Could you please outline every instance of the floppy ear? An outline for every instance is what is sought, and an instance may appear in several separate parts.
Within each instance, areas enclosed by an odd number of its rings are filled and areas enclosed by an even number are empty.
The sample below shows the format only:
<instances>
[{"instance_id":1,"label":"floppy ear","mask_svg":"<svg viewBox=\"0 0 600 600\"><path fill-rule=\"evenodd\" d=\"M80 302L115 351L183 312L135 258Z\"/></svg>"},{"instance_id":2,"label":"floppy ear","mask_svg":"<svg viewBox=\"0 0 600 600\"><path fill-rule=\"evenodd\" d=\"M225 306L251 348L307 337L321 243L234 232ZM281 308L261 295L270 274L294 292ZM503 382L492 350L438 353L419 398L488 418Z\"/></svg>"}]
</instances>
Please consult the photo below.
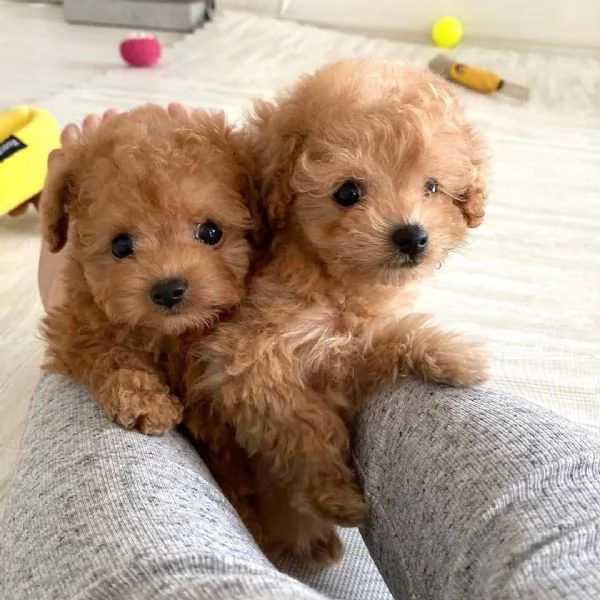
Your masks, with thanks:
<instances>
[{"instance_id":1,"label":"floppy ear","mask_svg":"<svg viewBox=\"0 0 600 600\"><path fill-rule=\"evenodd\" d=\"M291 182L296 162L302 150L306 134L303 119L304 110L291 98L283 100L277 104L258 100L254 106L254 114L248 128L251 149L256 161L256 175L261 217L271 229L280 228L288 222L294 200L294 194Z\"/></svg>"},{"instance_id":2,"label":"floppy ear","mask_svg":"<svg viewBox=\"0 0 600 600\"><path fill-rule=\"evenodd\" d=\"M230 127L227 133L227 139L234 153L238 169L238 179L237 184L239 192L251 217L252 222L248 234L249 241L258 248L268 245L271 236L264 208L260 200L259 180L257 176L258 166L255 155L251 146L252 139L247 129L241 130Z\"/></svg>"},{"instance_id":3,"label":"floppy ear","mask_svg":"<svg viewBox=\"0 0 600 600\"><path fill-rule=\"evenodd\" d=\"M487 188L487 160L483 143L477 133L469 126L467 126L467 135L470 152L469 181L467 188L460 198L456 203L462 212L468 227L473 228L478 227L481 223L485 215L484 208L488 193Z\"/></svg>"},{"instance_id":4,"label":"floppy ear","mask_svg":"<svg viewBox=\"0 0 600 600\"><path fill-rule=\"evenodd\" d=\"M77 194L75 183L75 172L79 159L79 152L74 147L67 150L58 150L58 155L53 158L52 165L49 170L42 195L40 206L41 223L43 236L48 245L51 252L56 253L63 248L67 240L69 217L69 208Z\"/></svg>"},{"instance_id":5,"label":"floppy ear","mask_svg":"<svg viewBox=\"0 0 600 600\"><path fill-rule=\"evenodd\" d=\"M261 249L268 247L272 239L272 230L267 216L265 207L261 199L261 194L259 182L256 178L253 173L248 171L243 175L242 190L243 196L252 219L252 226L249 235L249 240L256 248Z\"/></svg>"}]
</instances>

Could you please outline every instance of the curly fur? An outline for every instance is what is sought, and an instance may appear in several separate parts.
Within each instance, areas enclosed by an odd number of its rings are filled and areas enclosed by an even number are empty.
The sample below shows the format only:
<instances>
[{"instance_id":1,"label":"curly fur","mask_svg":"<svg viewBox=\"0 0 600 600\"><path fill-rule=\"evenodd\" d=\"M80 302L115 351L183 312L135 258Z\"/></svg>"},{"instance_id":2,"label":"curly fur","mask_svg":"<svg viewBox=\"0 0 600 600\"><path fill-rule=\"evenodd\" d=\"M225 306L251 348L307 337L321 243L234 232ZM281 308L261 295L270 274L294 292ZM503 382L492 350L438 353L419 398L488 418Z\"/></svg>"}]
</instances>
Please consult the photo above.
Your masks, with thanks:
<instances>
[{"instance_id":1,"label":"curly fur","mask_svg":"<svg viewBox=\"0 0 600 600\"><path fill-rule=\"evenodd\" d=\"M48 181L46 196L41 209L44 238L54 253L67 244L64 277L67 302L49 312L43 322L43 333L49 345L45 369L69 375L87 384L98 401L118 424L150 434L165 433L182 419L182 406L177 395L182 375L185 333L205 331L225 312L238 304L245 293L251 250L247 237L254 223L244 200L252 183L242 157L240 134L227 125L221 113L198 112L191 116L170 117L166 111L149 105L104 121L97 130L83 137L79 143L65 149L59 172ZM169 310L151 302L150 290L157 281L176 277L186 280L189 288L182 302ZM224 233L219 245L207 246L193 238L194 226L209 221L219 224ZM111 239L126 232L134 239L134 254L121 260L112 256Z\"/></svg>"},{"instance_id":2,"label":"curly fur","mask_svg":"<svg viewBox=\"0 0 600 600\"><path fill-rule=\"evenodd\" d=\"M466 120L458 100L445 82L429 72L393 63L350 60L333 64L304 79L273 102L258 102L247 131L257 165L264 235L273 232L272 246L252 280L247 300L212 335L193 346L186 376L190 406L203 407L208 419L234 428L237 442L249 454L257 488L252 499L253 529L263 547L274 555L285 550L318 562L336 561L343 552L333 524L361 525L368 511L349 464L349 427L363 397L373 389L411 373L426 380L468 386L485 379L485 361L477 345L433 325L429 316L411 312L418 284L466 240L467 228L479 225L484 215L486 163L481 141ZM390 237L395 227L418 222L428 233L430 244L420 263L410 263L395 250ZM356 205L346 209L333 202L332 193L348 178L361 182L365 197ZM439 182L440 191L426 196L424 185L429 178Z\"/></svg>"}]
</instances>

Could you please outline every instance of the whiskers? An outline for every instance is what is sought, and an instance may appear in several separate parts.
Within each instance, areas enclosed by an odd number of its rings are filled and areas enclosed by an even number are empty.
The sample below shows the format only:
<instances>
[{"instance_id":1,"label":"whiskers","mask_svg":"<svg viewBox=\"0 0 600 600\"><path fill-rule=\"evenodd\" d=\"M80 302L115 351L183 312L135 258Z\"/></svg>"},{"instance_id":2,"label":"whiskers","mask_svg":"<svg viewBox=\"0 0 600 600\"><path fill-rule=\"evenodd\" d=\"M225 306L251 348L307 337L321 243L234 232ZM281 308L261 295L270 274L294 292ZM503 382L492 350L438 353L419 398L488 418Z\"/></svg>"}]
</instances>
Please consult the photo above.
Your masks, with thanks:
<instances>
[{"instance_id":1,"label":"whiskers","mask_svg":"<svg viewBox=\"0 0 600 600\"><path fill-rule=\"evenodd\" d=\"M442 193L457 202L464 202L467 200L463 197L452 194L451 193L441 186L439 186L439 192Z\"/></svg>"},{"instance_id":2,"label":"whiskers","mask_svg":"<svg viewBox=\"0 0 600 600\"><path fill-rule=\"evenodd\" d=\"M410 265L405 262L401 262L397 260L391 260L380 268L380 280L382 284L389 285L402 286L409 282L417 280L422 276L418 269L414 268L420 266L416 264Z\"/></svg>"},{"instance_id":3,"label":"whiskers","mask_svg":"<svg viewBox=\"0 0 600 600\"><path fill-rule=\"evenodd\" d=\"M433 249L438 250L445 257L451 254L456 254L468 260L472 259L471 258L466 250L470 244L466 241L459 244L455 246L447 246L442 243L437 243L430 241L428 246ZM440 265L441 267L441 260Z\"/></svg>"},{"instance_id":4,"label":"whiskers","mask_svg":"<svg viewBox=\"0 0 600 600\"><path fill-rule=\"evenodd\" d=\"M172 313L169 315L161 315L157 324L165 334L172 335L180 335L188 331L200 331L207 330L214 326L217 321L218 316L216 311L212 311L209 309L204 313L182 311L178 313Z\"/></svg>"}]
</instances>

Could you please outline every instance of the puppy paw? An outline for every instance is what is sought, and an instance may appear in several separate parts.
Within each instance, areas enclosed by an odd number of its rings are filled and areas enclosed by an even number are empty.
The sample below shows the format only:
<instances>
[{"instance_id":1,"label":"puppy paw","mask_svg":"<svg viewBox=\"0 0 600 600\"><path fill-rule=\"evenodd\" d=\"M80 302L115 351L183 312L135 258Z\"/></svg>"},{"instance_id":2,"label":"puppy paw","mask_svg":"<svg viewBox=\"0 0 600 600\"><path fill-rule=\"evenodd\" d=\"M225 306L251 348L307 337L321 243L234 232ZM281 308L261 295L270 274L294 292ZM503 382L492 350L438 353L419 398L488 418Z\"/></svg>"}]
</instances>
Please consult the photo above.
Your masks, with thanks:
<instances>
[{"instance_id":1,"label":"puppy paw","mask_svg":"<svg viewBox=\"0 0 600 600\"><path fill-rule=\"evenodd\" d=\"M183 411L183 407L175 396L159 391L155 392L128 390L122 390L121 394L122 404L119 411L114 416L114 421L128 429L136 429L147 435L162 435L171 430L181 422Z\"/></svg>"},{"instance_id":2,"label":"puppy paw","mask_svg":"<svg viewBox=\"0 0 600 600\"><path fill-rule=\"evenodd\" d=\"M108 411L115 422L128 429L136 429L146 434L153 435L161 435L168 432L181 422L183 412L183 408L177 397L169 393L169 389L150 373L139 371L120 369L110 376L100 394Z\"/></svg>"},{"instance_id":3,"label":"puppy paw","mask_svg":"<svg viewBox=\"0 0 600 600\"><path fill-rule=\"evenodd\" d=\"M354 482L335 480L322 480L306 491L308 503L318 517L345 527L354 527L363 525L366 521L368 516L368 507L360 490Z\"/></svg>"},{"instance_id":4,"label":"puppy paw","mask_svg":"<svg viewBox=\"0 0 600 600\"><path fill-rule=\"evenodd\" d=\"M339 562L343 556L344 552L344 548L341 540L336 532L334 527L327 527L321 536L315 538L310 542L309 547L308 557L311 562L317 565L328 566Z\"/></svg>"},{"instance_id":5,"label":"puppy paw","mask_svg":"<svg viewBox=\"0 0 600 600\"><path fill-rule=\"evenodd\" d=\"M487 381L487 357L481 345L454 333L449 333L432 328L419 339L415 339L411 352L411 368L425 380L456 386L465 387L477 385Z\"/></svg>"},{"instance_id":6,"label":"puppy paw","mask_svg":"<svg viewBox=\"0 0 600 600\"><path fill-rule=\"evenodd\" d=\"M321 520L315 520L303 521L301 517L299 521L291 521L290 528L284 533L280 533L280 537L270 540L261 540L261 549L276 565L286 556L292 557L303 564L319 566L328 566L339 562L344 553L344 546L338 535L334 526Z\"/></svg>"}]
</instances>

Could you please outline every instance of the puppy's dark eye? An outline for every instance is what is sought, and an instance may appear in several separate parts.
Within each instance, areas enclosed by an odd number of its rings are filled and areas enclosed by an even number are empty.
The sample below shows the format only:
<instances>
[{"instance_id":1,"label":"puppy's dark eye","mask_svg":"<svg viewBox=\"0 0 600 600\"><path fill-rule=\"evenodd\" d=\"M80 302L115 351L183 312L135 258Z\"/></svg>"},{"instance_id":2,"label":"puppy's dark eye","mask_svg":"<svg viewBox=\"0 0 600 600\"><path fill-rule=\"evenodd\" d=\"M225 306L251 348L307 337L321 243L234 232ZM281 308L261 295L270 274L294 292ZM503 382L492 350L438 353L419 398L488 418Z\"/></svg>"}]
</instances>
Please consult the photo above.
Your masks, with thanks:
<instances>
[{"instance_id":1,"label":"puppy's dark eye","mask_svg":"<svg viewBox=\"0 0 600 600\"><path fill-rule=\"evenodd\" d=\"M333 194L333 198L336 203L341 206L346 207L352 206L360 201L363 195L362 189L359 183L353 180L349 180L342 183L338 189Z\"/></svg>"},{"instance_id":2,"label":"puppy's dark eye","mask_svg":"<svg viewBox=\"0 0 600 600\"><path fill-rule=\"evenodd\" d=\"M208 220L207 222L197 225L194 231L194 238L203 243L209 245L215 245L222 239L223 233L221 229L214 223Z\"/></svg>"},{"instance_id":3,"label":"puppy's dark eye","mask_svg":"<svg viewBox=\"0 0 600 600\"><path fill-rule=\"evenodd\" d=\"M118 259L122 259L128 257L134 253L134 249L133 238L128 234L120 234L113 238L111 244L112 254Z\"/></svg>"},{"instance_id":4,"label":"puppy's dark eye","mask_svg":"<svg viewBox=\"0 0 600 600\"><path fill-rule=\"evenodd\" d=\"M425 182L425 195L436 194L439 190L439 185L437 181L433 179L430 179Z\"/></svg>"}]
</instances>

